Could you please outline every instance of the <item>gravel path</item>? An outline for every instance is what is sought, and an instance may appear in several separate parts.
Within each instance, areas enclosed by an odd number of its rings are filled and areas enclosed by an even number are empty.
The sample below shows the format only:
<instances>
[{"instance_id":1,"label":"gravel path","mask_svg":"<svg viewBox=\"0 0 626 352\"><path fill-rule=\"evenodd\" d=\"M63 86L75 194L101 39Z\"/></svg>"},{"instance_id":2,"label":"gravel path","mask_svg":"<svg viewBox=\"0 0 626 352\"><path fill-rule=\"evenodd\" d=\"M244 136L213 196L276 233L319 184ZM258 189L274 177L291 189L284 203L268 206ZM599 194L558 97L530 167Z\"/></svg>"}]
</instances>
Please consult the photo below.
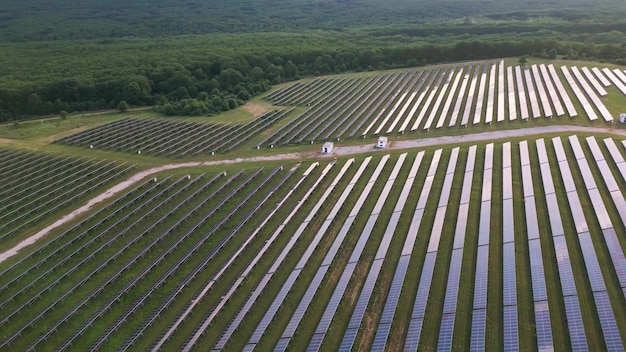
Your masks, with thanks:
<instances>
[{"instance_id":1,"label":"gravel path","mask_svg":"<svg viewBox=\"0 0 626 352\"><path fill-rule=\"evenodd\" d=\"M514 138L541 134L566 132L573 133L581 132L590 133L607 133L626 137L626 130L606 128L599 128L576 126L549 126L545 127L535 127L519 129L477 133L458 136L449 136L397 141L391 143L387 149L377 149L371 144L355 146L336 147L333 153L328 155L323 155L316 153L303 154L299 153L283 154L201 162L189 162L164 165L139 172L91 199L86 204L67 214L55 222L19 243L12 248L0 254L0 263L15 255L22 249L34 243L48 234L53 230L73 220L77 217L89 211L96 205L114 196L150 176L160 172L174 169L248 162L287 160L301 160L319 157L332 157L364 153L381 152L392 150L417 148L440 145L457 144L469 142L487 141L501 139Z\"/></svg>"}]
</instances>

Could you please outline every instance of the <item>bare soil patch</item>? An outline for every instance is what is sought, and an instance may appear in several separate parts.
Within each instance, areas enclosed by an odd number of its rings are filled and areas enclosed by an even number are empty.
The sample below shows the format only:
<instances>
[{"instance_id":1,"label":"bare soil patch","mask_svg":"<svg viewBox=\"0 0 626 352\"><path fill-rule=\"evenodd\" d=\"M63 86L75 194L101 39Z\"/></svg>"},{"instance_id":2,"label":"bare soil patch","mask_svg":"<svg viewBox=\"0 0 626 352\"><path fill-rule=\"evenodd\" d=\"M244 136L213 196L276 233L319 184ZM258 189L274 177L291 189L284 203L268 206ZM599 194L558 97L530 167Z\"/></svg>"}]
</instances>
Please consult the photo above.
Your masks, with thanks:
<instances>
[{"instance_id":1,"label":"bare soil patch","mask_svg":"<svg viewBox=\"0 0 626 352\"><path fill-rule=\"evenodd\" d=\"M259 102L248 102L242 107L246 110L252 114L255 118L260 116L269 111L270 109L267 105Z\"/></svg>"}]
</instances>

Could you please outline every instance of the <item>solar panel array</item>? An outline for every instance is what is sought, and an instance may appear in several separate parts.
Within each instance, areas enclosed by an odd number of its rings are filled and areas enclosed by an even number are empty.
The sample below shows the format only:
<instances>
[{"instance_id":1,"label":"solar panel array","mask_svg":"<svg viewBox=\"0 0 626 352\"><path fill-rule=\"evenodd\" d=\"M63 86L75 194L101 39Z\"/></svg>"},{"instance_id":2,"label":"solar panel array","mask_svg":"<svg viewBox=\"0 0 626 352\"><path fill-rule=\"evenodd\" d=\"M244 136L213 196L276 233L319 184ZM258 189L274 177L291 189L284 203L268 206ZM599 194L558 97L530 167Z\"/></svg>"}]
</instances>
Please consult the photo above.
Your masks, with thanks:
<instances>
[{"instance_id":1,"label":"solar panel array","mask_svg":"<svg viewBox=\"0 0 626 352\"><path fill-rule=\"evenodd\" d=\"M480 216L477 253L476 266L472 320L472 334L470 344L473 350L484 350L485 348L487 295L488 264L489 260L489 241L491 224L491 203L493 164L494 144L491 143L486 146L484 162L482 192L481 197Z\"/></svg>"},{"instance_id":2,"label":"solar panel array","mask_svg":"<svg viewBox=\"0 0 626 352\"><path fill-rule=\"evenodd\" d=\"M516 273L514 217L513 202L513 180L512 175L511 142L505 142L502 147L502 178L503 190L502 194L503 200L502 207L503 221L502 234L503 248L502 252L503 294L503 311L504 349L507 351L515 351L519 350L518 326L517 311L517 290Z\"/></svg>"},{"instance_id":3,"label":"solar panel array","mask_svg":"<svg viewBox=\"0 0 626 352\"><path fill-rule=\"evenodd\" d=\"M522 174L522 185L523 187L527 234L533 296L535 319L535 325L537 340L537 346L540 351L546 351L554 349L549 307L543 259L537 215L532 176L532 168L530 162L530 155L527 141L523 141L519 143Z\"/></svg>"},{"instance_id":4,"label":"solar panel array","mask_svg":"<svg viewBox=\"0 0 626 352\"><path fill-rule=\"evenodd\" d=\"M279 342L286 349L298 326L301 322L304 315L320 286L325 275L336 256L342 243L345 239L355 219L359 213L368 196L384 167L387 159L383 158L371 177L351 211L322 262L313 280L309 285L307 290L304 296L301 300L292 317L284 331ZM387 196L403 164L407 154L405 153L400 155L398 160L388 179L384 189L379 199L385 199ZM274 350L280 350L278 347ZM352 179L356 183L356 179Z\"/></svg>"},{"instance_id":5,"label":"solar panel array","mask_svg":"<svg viewBox=\"0 0 626 352\"><path fill-rule=\"evenodd\" d=\"M46 343L58 350L98 348L105 345L124 351L150 345L151 350L210 348L214 350L324 349L409 350L499 349L514 350L535 337L537 349L550 351L558 341L571 344L563 349L581 350L622 349L624 325L621 319L624 265L622 236L624 224L620 211L626 204L621 192L626 181L625 147L607 138L601 146L593 138L565 140L507 143L474 146L399 154L392 170L389 160L397 158L383 155L364 158L357 169L353 158L337 169L329 162L324 169L311 165L300 178L291 170L237 172L230 177L166 179L142 184L137 190L104 208L104 213L79 223L57 240L1 269L0 298L3 334L2 348L16 350L40 349ZM258 223L245 225L246 233L235 235L257 211L267 215ZM278 208L293 205L282 219L272 219ZM518 302L532 303L532 312L518 312ZM104 285L91 285L89 275L106 278ZM489 252L502 234L502 251ZM487 285L493 272L502 285ZM245 204L251 205L245 214L237 212ZM461 71L455 70L448 90ZM272 203L272 191L282 196ZM410 170L405 160L414 157ZM128 286L118 291L103 288ZM456 170L465 159L465 170ZM424 159L431 166L419 168ZM104 231L113 226L115 235ZM413 304L413 310L398 309Z\"/></svg>"},{"instance_id":6,"label":"solar panel array","mask_svg":"<svg viewBox=\"0 0 626 352\"><path fill-rule=\"evenodd\" d=\"M574 218L584 262L593 293L606 292L606 284L602 274L600 266L583 212L582 206L575 185L570 180L565 186L567 196L573 215L578 214L578 219ZM592 196L597 188L582 148L576 136L570 136L569 141L574 153L574 156L582 174L582 178L585 184L598 220L604 233L608 229L612 229L612 225L601 198ZM601 325L605 341L619 341L620 339L613 311L609 308L596 305L599 315L603 315L604 324ZM562 142L558 136L552 139L559 161L559 168L564 180L573 179L566 155L563 150Z\"/></svg>"}]
</instances>

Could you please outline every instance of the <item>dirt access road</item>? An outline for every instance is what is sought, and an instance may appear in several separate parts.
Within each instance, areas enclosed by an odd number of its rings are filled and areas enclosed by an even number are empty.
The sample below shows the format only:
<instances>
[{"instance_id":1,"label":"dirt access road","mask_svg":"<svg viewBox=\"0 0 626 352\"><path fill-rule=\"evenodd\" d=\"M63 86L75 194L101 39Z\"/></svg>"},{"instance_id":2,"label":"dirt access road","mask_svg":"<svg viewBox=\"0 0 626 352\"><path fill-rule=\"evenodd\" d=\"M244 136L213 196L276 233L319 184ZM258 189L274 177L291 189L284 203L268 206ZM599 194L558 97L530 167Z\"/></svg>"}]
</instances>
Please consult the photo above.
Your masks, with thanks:
<instances>
[{"instance_id":1,"label":"dirt access road","mask_svg":"<svg viewBox=\"0 0 626 352\"><path fill-rule=\"evenodd\" d=\"M91 199L84 205L65 215L55 222L24 240L13 247L0 254L0 263L15 255L24 248L33 244L57 228L90 211L94 206L107 200L122 192L148 177L160 172L174 169L248 162L287 160L301 160L317 158L329 158L348 155L427 147L441 145L451 145L465 143L532 136L541 134L562 133L606 133L626 137L626 130L621 130L606 128L597 128L577 126L550 126L477 133L458 136L449 136L397 141L391 143L387 149L377 149L371 144L356 146L336 147L332 154L326 155L315 153L304 154L300 153L283 154L201 162L192 162L168 164L139 172ZM0 144L5 141L0 139Z\"/></svg>"}]
</instances>

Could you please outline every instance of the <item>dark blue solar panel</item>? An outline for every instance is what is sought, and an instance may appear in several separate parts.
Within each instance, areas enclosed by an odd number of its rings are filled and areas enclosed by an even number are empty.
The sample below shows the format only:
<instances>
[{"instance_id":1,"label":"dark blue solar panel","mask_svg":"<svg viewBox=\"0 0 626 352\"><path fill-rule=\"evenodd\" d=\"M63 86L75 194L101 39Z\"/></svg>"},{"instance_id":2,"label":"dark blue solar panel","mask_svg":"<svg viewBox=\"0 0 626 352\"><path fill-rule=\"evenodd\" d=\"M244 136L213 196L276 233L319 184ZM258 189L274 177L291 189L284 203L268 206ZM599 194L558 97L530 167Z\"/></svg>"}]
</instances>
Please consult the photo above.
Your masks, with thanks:
<instances>
[{"instance_id":1,"label":"dark blue solar panel","mask_svg":"<svg viewBox=\"0 0 626 352\"><path fill-rule=\"evenodd\" d=\"M568 296L564 297L565 308L566 312L572 351L589 351L582 318L578 297L575 295L573 296Z\"/></svg>"},{"instance_id":2,"label":"dark blue solar panel","mask_svg":"<svg viewBox=\"0 0 626 352\"><path fill-rule=\"evenodd\" d=\"M460 204L459 208L457 220L457 224L455 230L455 235L454 239L453 248L456 249L463 248L464 246L465 237L468 218L469 204Z\"/></svg>"},{"instance_id":3,"label":"dark blue solar panel","mask_svg":"<svg viewBox=\"0 0 626 352\"><path fill-rule=\"evenodd\" d=\"M626 259L623 252L619 241L615 231L613 228L603 230L603 235L609 251L614 267L618 277L621 287L626 287Z\"/></svg>"},{"instance_id":4,"label":"dark blue solar panel","mask_svg":"<svg viewBox=\"0 0 626 352\"><path fill-rule=\"evenodd\" d=\"M324 334L315 334L312 338L307 348L307 352L315 352L320 350L323 340L325 336Z\"/></svg>"},{"instance_id":5,"label":"dark blue solar panel","mask_svg":"<svg viewBox=\"0 0 626 352\"><path fill-rule=\"evenodd\" d=\"M425 312L429 293L431 285L437 252L431 252L426 254L422 271L414 305L413 313L412 314L412 318L419 318L424 317Z\"/></svg>"},{"instance_id":6,"label":"dark blue solar panel","mask_svg":"<svg viewBox=\"0 0 626 352\"><path fill-rule=\"evenodd\" d=\"M542 301L547 300L547 294L543 261L540 239L535 239L528 242L529 248L529 254L531 273L533 296L533 301Z\"/></svg>"},{"instance_id":7,"label":"dark blue solar panel","mask_svg":"<svg viewBox=\"0 0 626 352\"><path fill-rule=\"evenodd\" d=\"M451 351L452 349L453 334L454 330L455 314L444 314L442 317L437 348L437 351Z\"/></svg>"},{"instance_id":8,"label":"dark blue solar panel","mask_svg":"<svg viewBox=\"0 0 626 352\"><path fill-rule=\"evenodd\" d=\"M484 309L473 310L471 330L470 347L470 351L485 351L486 321L486 310Z\"/></svg>"},{"instance_id":9,"label":"dark blue solar panel","mask_svg":"<svg viewBox=\"0 0 626 352\"><path fill-rule=\"evenodd\" d=\"M564 296L574 296L577 294L571 263L567 246L565 236L557 236L553 238L557 262L562 289Z\"/></svg>"},{"instance_id":10,"label":"dark blue solar panel","mask_svg":"<svg viewBox=\"0 0 626 352\"><path fill-rule=\"evenodd\" d=\"M519 344L518 321L518 314L516 304L511 306L505 306L503 309L503 316L504 350L505 352L510 351L510 352L519 351Z\"/></svg>"},{"instance_id":11,"label":"dark blue solar panel","mask_svg":"<svg viewBox=\"0 0 626 352\"><path fill-rule=\"evenodd\" d=\"M489 244L490 228L491 201L486 201L481 203L479 233L478 244L480 246Z\"/></svg>"},{"instance_id":12,"label":"dark blue solar panel","mask_svg":"<svg viewBox=\"0 0 626 352\"><path fill-rule=\"evenodd\" d=\"M474 301L473 305L474 309L481 309L486 308L487 290L488 261L488 246L479 246L477 252L476 273L475 278L474 297Z\"/></svg>"},{"instance_id":13,"label":"dark blue solar panel","mask_svg":"<svg viewBox=\"0 0 626 352\"><path fill-rule=\"evenodd\" d=\"M611 305L608 294L605 290L600 292L594 292L595 302L606 346L608 351L624 351L624 347L621 340L618 327Z\"/></svg>"},{"instance_id":14,"label":"dark blue solar panel","mask_svg":"<svg viewBox=\"0 0 626 352\"><path fill-rule=\"evenodd\" d=\"M358 328L348 328L345 332L339 350L341 352L351 352L354 341L358 332Z\"/></svg>"},{"instance_id":15,"label":"dark blue solar panel","mask_svg":"<svg viewBox=\"0 0 626 352\"><path fill-rule=\"evenodd\" d=\"M449 313L454 313L456 310L458 296L458 292L460 279L463 250L460 249L453 250L449 268L449 272L448 279L445 296L443 312L444 314Z\"/></svg>"},{"instance_id":16,"label":"dark blue solar panel","mask_svg":"<svg viewBox=\"0 0 626 352\"><path fill-rule=\"evenodd\" d=\"M515 247L513 242L503 243L503 303L505 306L517 304L516 273L515 252Z\"/></svg>"},{"instance_id":17,"label":"dark blue solar panel","mask_svg":"<svg viewBox=\"0 0 626 352\"><path fill-rule=\"evenodd\" d=\"M539 229L538 224L536 207L535 200L535 196L531 196L524 199L524 203L526 216L526 221L527 235L529 240L535 239L539 239Z\"/></svg>"},{"instance_id":18,"label":"dark blue solar panel","mask_svg":"<svg viewBox=\"0 0 626 352\"><path fill-rule=\"evenodd\" d=\"M535 323L537 338L537 343L538 351L554 351L553 340L550 318L550 314L548 305L548 301L537 301L534 303L535 319Z\"/></svg>"},{"instance_id":19,"label":"dark blue solar panel","mask_svg":"<svg viewBox=\"0 0 626 352\"><path fill-rule=\"evenodd\" d=\"M503 229L502 227L503 235L503 242L506 243L514 241L514 218L513 201L510 197L509 199L503 199L502 210L503 214Z\"/></svg>"},{"instance_id":20,"label":"dark blue solar panel","mask_svg":"<svg viewBox=\"0 0 626 352\"><path fill-rule=\"evenodd\" d=\"M582 252L590 283L593 291L605 291L606 288L600 267L589 232L586 232L579 234L579 239Z\"/></svg>"},{"instance_id":21,"label":"dark blue solar panel","mask_svg":"<svg viewBox=\"0 0 626 352\"><path fill-rule=\"evenodd\" d=\"M286 351L288 345L290 341L290 338L281 338L278 342L274 349L274 352L277 352Z\"/></svg>"},{"instance_id":22,"label":"dark blue solar panel","mask_svg":"<svg viewBox=\"0 0 626 352\"><path fill-rule=\"evenodd\" d=\"M404 351L416 352L418 347L423 321L423 318L413 318L410 322L405 342Z\"/></svg>"}]
</instances>

